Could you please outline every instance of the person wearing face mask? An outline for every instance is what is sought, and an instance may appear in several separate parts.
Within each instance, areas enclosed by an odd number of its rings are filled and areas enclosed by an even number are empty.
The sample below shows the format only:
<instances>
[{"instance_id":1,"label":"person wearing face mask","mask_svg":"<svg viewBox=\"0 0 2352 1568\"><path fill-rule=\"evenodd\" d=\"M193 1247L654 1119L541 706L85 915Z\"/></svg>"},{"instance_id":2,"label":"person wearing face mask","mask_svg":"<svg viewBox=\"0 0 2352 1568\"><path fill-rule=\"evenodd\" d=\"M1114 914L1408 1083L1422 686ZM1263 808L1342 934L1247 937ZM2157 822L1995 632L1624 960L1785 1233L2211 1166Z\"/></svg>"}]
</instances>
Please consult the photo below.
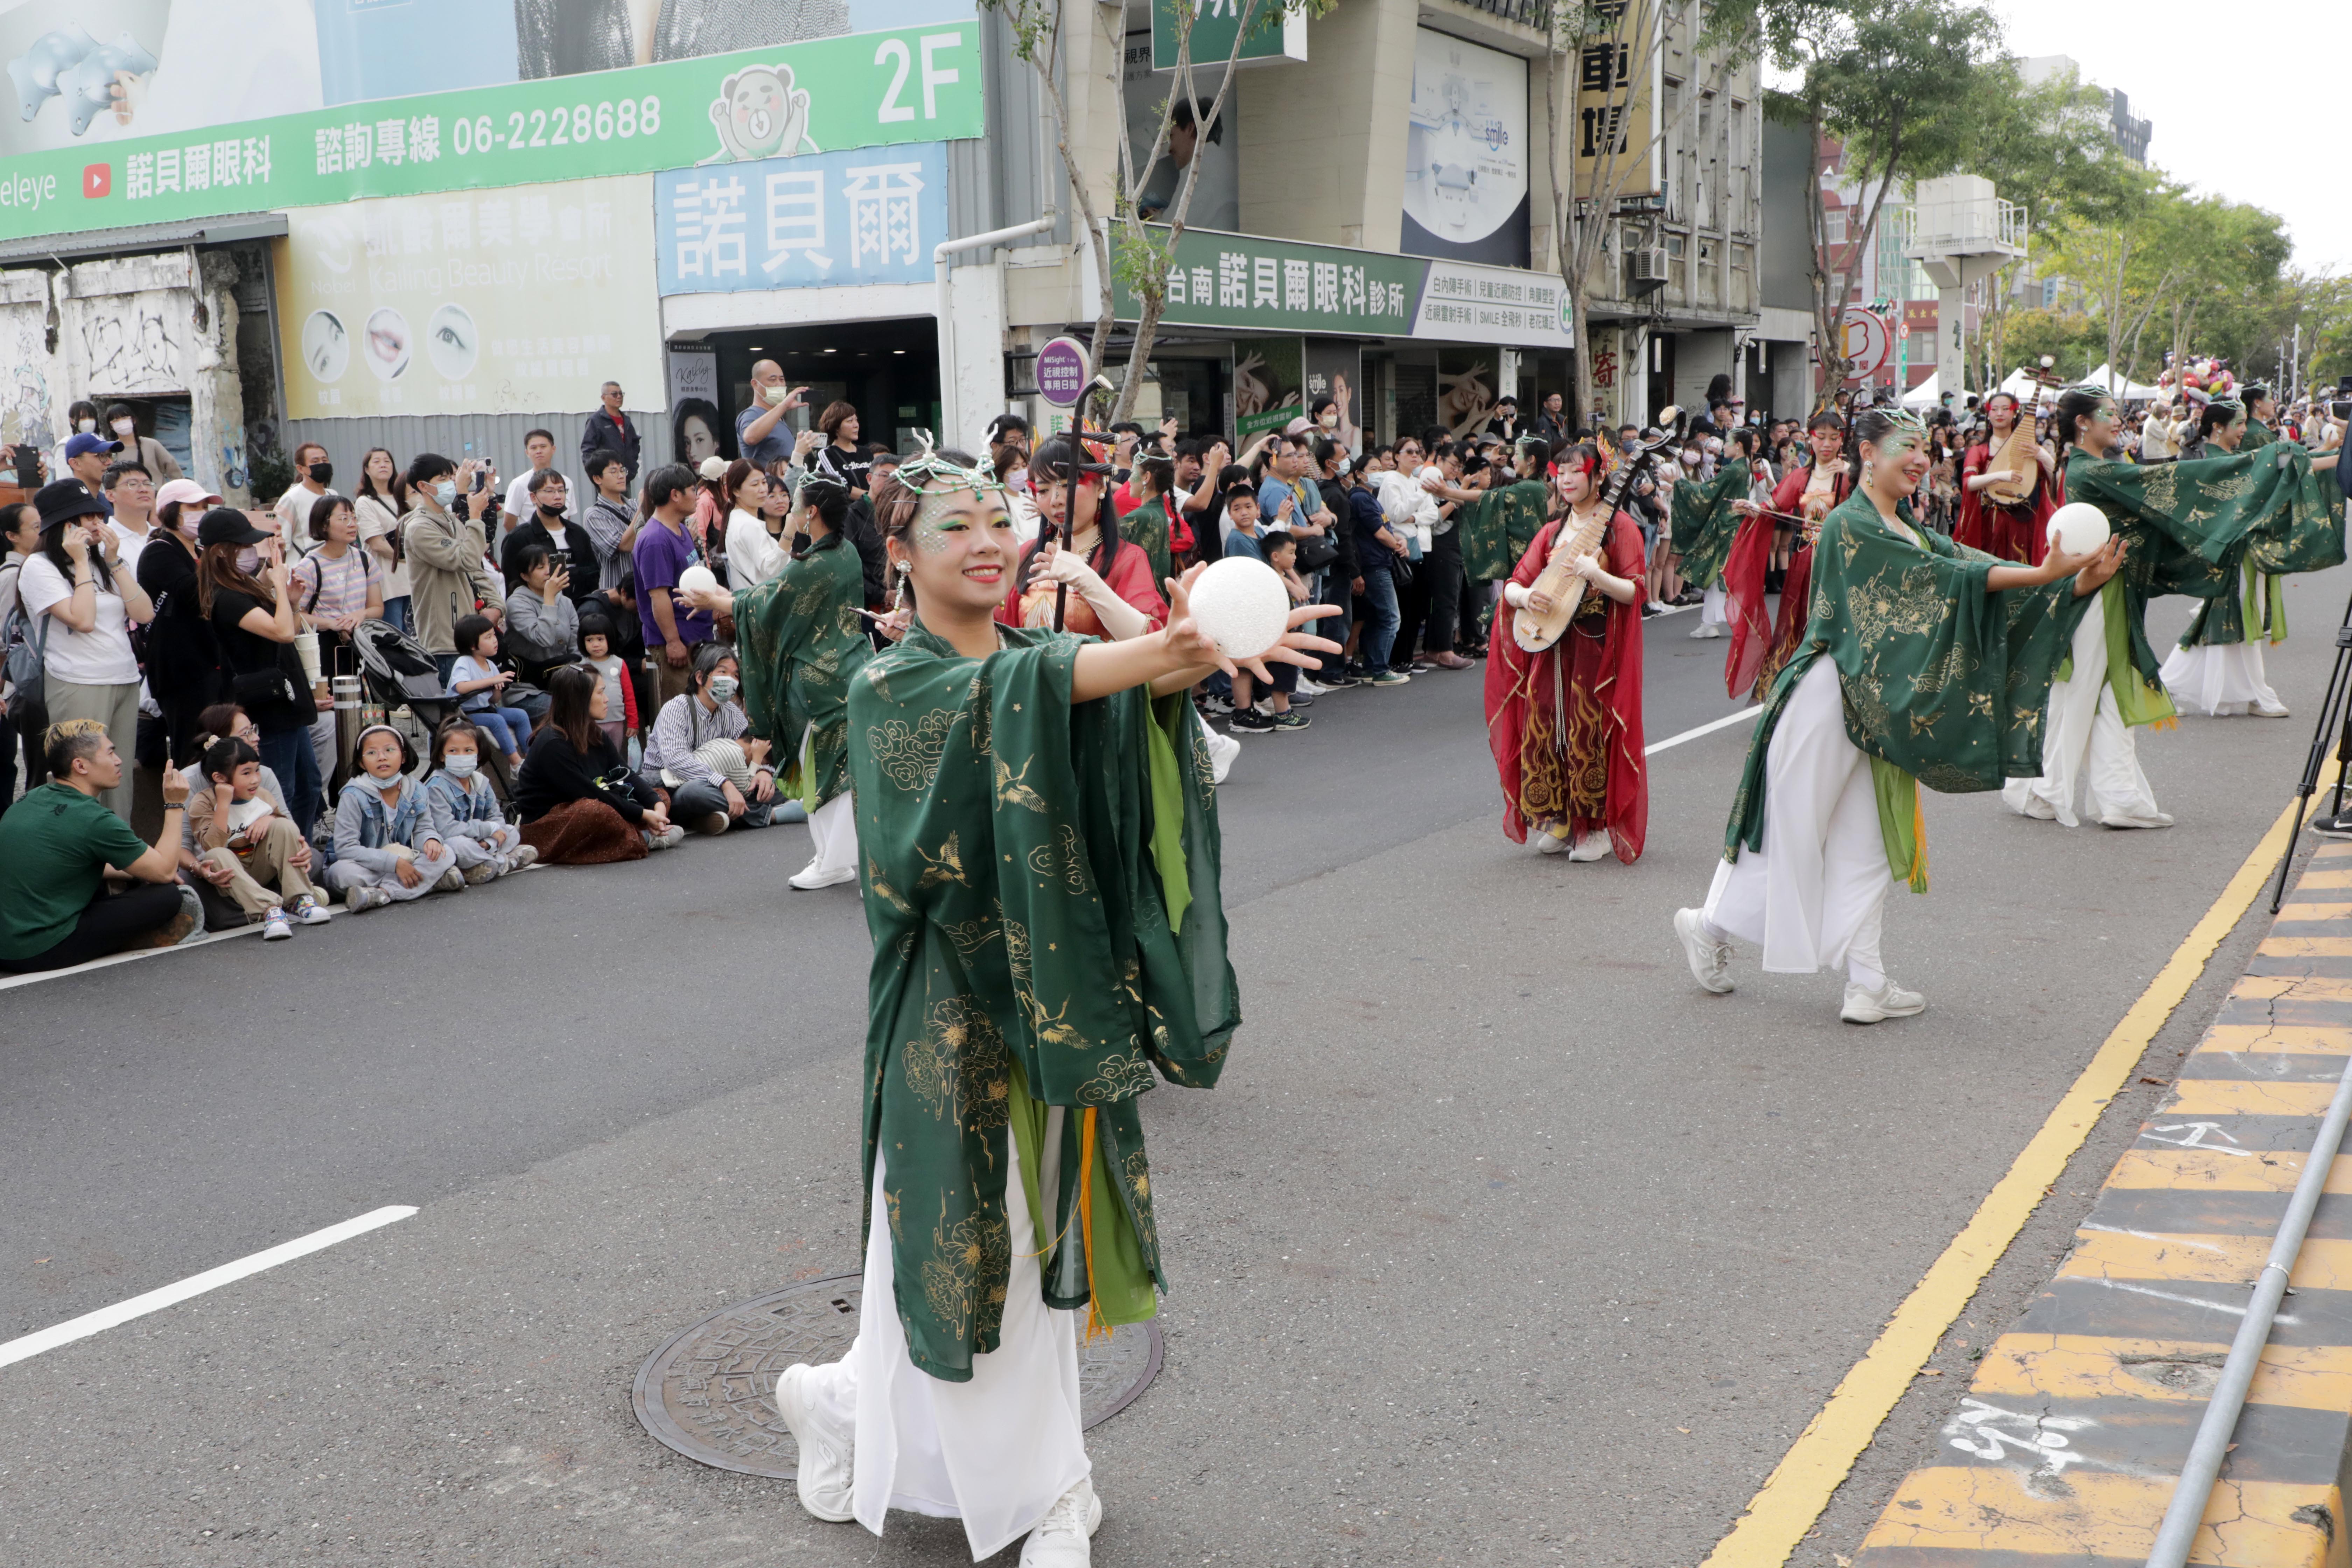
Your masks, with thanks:
<instances>
[{"instance_id":1,"label":"person wearing face mask","mask_svg":"<svg viewBox=\"0 0 2352 1568\"><path fill-rule=\"evenodd\" d=\"M566 573L565 593L576 607L583 608L599 597L600 568L597 542L586 527L574 521L567 479L550 468L525 477L525 499L531 515L508 531L500 542L499 559L509 594L518 592L520 579L519 566L522 552L531 545L542 546Z\"/></svg>"},{"instance_id":2,"label":"person wearing face mask","mask_svg":"<svg viewBox=\"0 0 2352 1568\"><path fill-rule=\"evenodd\" d=\"M89 435L94 437L100 427L98 406L94 403L79 399L70 405L67 422L67 436L58 443L48 465L52 478L63 478L70 472L68 445L75 435Z\"/></svg>"},{"instance_id":3,"label":"person wearing face mask","mask_svg":"<svg viewBox=\"0 0 2352 1568\"><path fill-rule=\"evenodd\" d=\"M454 634L457 621L478 611L495 623L501 617L503 596L486 566L484 517L499 493L493 472L476 486L477 461L468 458L462 466L436 454L424 453L414 459L406 476L413 507L402 525L404 552L410 563L411 609L417 638L436 658L445 685L459 654Z\"/></svg>"},{"instance_id":4,"label":"person wearing face mask","mask_svg":"<svg viewBox=\"0 0 2352 1568\"><path fill-rule=\"evenodd\" d=\"M733 828L767 826L777 797L769 742L748 737L748 717L737 700L740 686L740 665L732 646L714 641L695 649L691 689L671 699L657 714L644 750L645 771L670 793L669 816L681 826L709 836ZM731 765L736 758L713 742L731 742L740 754L741 767L714 765L714 754Z\"/></svg>"},{"instance_id":5,"label":"person wearing face mask","mask_svg":"<svg viewBox=\"0 0 2352 1568\"><path fill-rule=\"evenodd\" d=\"M483 741L481 732L463 715L453 715L441 722L435 736L424 795L432 828L451 852L467 885L477 885L535 863L539 851L521 841L520 829L507 821L489 779L478 771Z\"/></svg>"},{"instance_id":6,"label":"person wearing face mask","mask_svg":"<svg viewBox=\"0 0 2352 1568\"><path fill-rule=\"evenodd\" d=\"M324 447L314 443L304 443L297 448L293 463L298 480L280 496L273 508L279 539L284 542L290 557L297 558L308 553L312 542L310 537L309 520L317 500L328 494L334 470Z\"/></svg>"},{"instance_id":7,"label":"person wearing face mask","mask_svg":"<svg viewBox=\"0 0 2352 1568\"><path fill-rule=\"evenodd\" d=\"M198 482L181 478L164 484L156 495L155 525L138 560L135 577L152 603L155 617L146 632L148 688L164 715L169 759L177 766L193 763L202 710L228 695L220 653L199 597L197 530L205 511L224 503Z\"/></svg>"}]
</instances>

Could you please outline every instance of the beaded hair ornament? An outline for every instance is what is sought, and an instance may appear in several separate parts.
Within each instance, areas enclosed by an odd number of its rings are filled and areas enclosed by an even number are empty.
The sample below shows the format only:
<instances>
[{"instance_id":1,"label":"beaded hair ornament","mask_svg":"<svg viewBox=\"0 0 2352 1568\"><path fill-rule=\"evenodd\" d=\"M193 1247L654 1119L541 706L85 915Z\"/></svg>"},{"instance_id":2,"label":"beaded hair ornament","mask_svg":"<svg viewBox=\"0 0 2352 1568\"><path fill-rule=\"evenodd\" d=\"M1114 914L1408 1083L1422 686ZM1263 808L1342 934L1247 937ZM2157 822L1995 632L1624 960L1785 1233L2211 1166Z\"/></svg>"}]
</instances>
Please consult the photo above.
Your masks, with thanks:
<instances>
[{"instance_id":1,"label":"beaded hair ornament","mask_svg":"<svg viewBox=\"0 0 2352 1568\"><path fill-rule=\"evenodd\" d=\"M987 465L962 465L945 457L936 447L931 431L917 430L919 450L898 466L898 476L901 483L923 496L926 505L934 497L942 498L967 489L978 492L1006 492L1008 488ZM936 491L929 487L937 481L943 487Z\"/></svg>"}]
</instances>

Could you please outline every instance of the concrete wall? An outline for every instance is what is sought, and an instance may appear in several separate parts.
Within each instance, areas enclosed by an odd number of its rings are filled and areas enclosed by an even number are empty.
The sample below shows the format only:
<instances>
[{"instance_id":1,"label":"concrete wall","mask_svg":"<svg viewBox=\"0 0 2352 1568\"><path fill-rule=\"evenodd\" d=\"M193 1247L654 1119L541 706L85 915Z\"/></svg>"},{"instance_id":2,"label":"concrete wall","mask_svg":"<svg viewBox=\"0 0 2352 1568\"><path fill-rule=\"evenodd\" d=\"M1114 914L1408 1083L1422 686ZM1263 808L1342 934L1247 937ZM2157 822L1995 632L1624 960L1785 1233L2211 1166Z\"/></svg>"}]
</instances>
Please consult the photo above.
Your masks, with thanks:
<instances>
[{"instance_id":1,"label":"concrete wall","mask_svg":"<svg viewBox=\"0 0 2352 1568\"><path fill-rule=\"evenodd\" d=\"M1234 90L1240 105L1242 226L1245 232L1388 251L1396 250L1401 234L1402 186L1419 7L1412 0L1349 0L1308 26L1308 63L1260 65L1242 71Z\"/></svg>"}]
</instances>

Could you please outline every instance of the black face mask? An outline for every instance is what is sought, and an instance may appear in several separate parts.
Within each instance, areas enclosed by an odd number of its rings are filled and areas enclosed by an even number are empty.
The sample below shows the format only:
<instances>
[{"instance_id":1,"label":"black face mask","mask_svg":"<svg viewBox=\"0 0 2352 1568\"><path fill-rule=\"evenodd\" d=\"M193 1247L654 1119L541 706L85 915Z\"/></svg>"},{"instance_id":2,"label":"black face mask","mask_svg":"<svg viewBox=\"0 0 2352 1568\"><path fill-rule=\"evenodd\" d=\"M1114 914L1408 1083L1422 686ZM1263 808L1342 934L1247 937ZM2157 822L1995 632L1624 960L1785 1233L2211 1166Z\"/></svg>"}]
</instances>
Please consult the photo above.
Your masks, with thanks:
<instances>
[{"instance_id":1,"label":"black face mask","mask_svg":"<svg viewBox=\"0 0 2352 1568\"><path fill-rule=\"evenodd\" d=\"M544 524L552 527L563 517L563 508L560 505L550 505L542 501L538 504L537 509L540 517Z\"/></svg>"},{"instance_id":2,"label":"black face mask","mask_svg":"<svg viewBox=\"0 0 2352 1568\"><path fill-rule=\"evenodd\" d=\"M332 463L317 463L310 466L308 472L312 481L323 487L331 483L333 472Z\"/></svg>"}]
</instances>

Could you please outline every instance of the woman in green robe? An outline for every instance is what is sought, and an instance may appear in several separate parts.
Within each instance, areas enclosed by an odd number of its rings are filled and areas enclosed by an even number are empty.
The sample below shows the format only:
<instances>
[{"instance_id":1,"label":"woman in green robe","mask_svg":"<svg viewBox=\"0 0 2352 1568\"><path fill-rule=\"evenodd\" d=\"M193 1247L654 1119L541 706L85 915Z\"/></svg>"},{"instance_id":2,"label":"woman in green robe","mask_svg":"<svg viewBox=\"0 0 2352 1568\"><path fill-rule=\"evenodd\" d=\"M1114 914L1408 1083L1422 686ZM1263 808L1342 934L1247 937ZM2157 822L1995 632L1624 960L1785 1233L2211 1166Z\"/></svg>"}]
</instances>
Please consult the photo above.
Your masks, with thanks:
<instances>
[{"instance_id":1,"label":"woman in green robe","mask_svg":"<svg viewBox=\"0 0 2352 1568\"><path fill-rule=\"evenodd\" d=\"M2074 826L2086 818L2115 828L2168 826L2137 761L2133 727L2168 727L2177 711L2145 628L2147 602L2155 595L2178 593L2211 602L2235 596L2244 559L2294 563L2294 570L2314 570L2343 559L2340 500L2331 521L2328 489L2312 482L2312 464L2299 453L2255 456L2243 449L2156 466L2103 458L2119 437L2114 396L2097 386L2077 386L2061 395L2055 414L2064 500L2098 506L2127 549L2126 564L2102 588L2098 609L2077 627L2068 659L2052 690L2039 780L2011 779L2003 800L2020 813Z\"/></svg>"},{"instance_id":2,"label":"woman in green robe","mask_svg":"<svg viewBox=\"0 0 2352 1568\"><path fill-rule=\"evenodd\" d=\"M2231 574L2230 590L2209 597L2160 668L2160 679L2175 702L2192 713L2214 717L2245 714L2283 719L2291 711L2266 680L2263 645L2285 641L2287 630L2281 578L2288 573L2318 569L2342 560L2340 496L2333 559L2315 558L2313 549L2325 552L2324 532L2295 537L2278 529L2250 530ZM2266 426L2250 447L2252 429L2243 405L2217 398L2207 405L2198 422L2205 457L2173 466L2191 470L2243 450L2252 456L2246 480L2266 494L2292 468L2300 483L2334 467L2333 456L2313 462L2296 447L2276 445ZM2311 483L2315 494L2333 489Z\"/></svg>"},{"instance_id":3,"label":"woman in green robe","mask_svg":"<svg viewBox=\"0 0 2352 1568\"><path fill-rule=\"evenodd\" d=\"M774 577L732 599L750 732L795 758L792 774L808 818L815 855L789 882L796 889L822 889L856 879L858 861L856 829L847 766L846 705L851 681L861 672L873 647L865 628L863 563L843 531L853 496L848 488L820 473L804 479L785 530L791 558Z\"/></svg>"},{"instance_id":4,"label":"woman in green robe","mask_svg":"<svg viewBox=\"0 0 2352 1568\"><path fill-rule=\"evenodd\" d=\"M1709 992L1730 992L1727 966L1733 938L1759 943L1767 972L1806 973L1841 964L1848 975L1841 1017L1863 1025L1915 1014L1926 1002L1885 974L1879 951L1884 900L1896 876L1925 891L1927 859L1916 788L1979 792L2040 771L2040 724L2053 670L2091 595L2121 563L2121 541L2092 558L2051 551L2040 566L2010 565L1914 523L1907 503L1932 462L1925 428L1915 416L1872 408L1854 422L1864 478L1853 496L1828 514L1815 546L1804 638L1769 689L1727 826L1725 852L1704 907L1679 910L1674 923L1695 977Z\"/></svg>"},{"instance_id":5,"label":"woman in green robe","mask_svg":"<svg viewBox=\"0 0 2352 1568\"><path fill-rule=\"evenodd\" d=\"M1219 834L1203 734L1185 693L1223 661L1190 616L1186 583L1171 581L1166 628L1112 643L996 622L1020 550L1001 485L961 454L924 451L876 489L874 510L910 609L891 617L903 640L868 661L849 694L850 761L873 952L865 1075L866 1280L859 1337L841 1363L786 1369L774 1397L800 1446L799 1498L812 1514L880 1530L891 1506L961 1519L976 1561L1028 1534L1021 1561L1034 1568L1082 1568L1099 1510L1080 1433L1076 1335L1150 1317L1164 1286L1138 1099L1155 1080L1207 1088L1217 1080L1239 1016L1218 890ZM1265 657L1299 664L1335 646L1293 630ZM1291 626L1332 611L1314 605L1293 612Z\"/></svg>"}]
</instances>

